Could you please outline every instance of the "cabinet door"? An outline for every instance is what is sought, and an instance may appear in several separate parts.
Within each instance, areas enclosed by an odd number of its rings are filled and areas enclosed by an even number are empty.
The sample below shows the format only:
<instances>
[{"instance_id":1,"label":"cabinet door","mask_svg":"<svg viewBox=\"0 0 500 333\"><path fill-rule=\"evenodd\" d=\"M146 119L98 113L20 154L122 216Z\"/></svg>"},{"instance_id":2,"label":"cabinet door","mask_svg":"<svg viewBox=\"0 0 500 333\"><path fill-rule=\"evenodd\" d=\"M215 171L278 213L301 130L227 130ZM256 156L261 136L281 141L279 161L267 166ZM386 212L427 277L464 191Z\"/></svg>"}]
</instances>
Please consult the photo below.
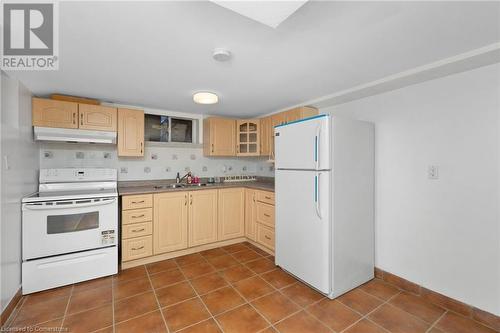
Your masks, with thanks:
<instances>
[{"instance_id":1,"label":"cabinet door","mask_svg":"<svg viewBox=\"0 0 500 333\"><path fill-rule=\"evenodd\" d=\"M55 100L36 98L32 98L32 125L35 126L49 127L64 128L78 128L78 104L76 103Z\"/></svg>"},{"instance_id":2,"label":"cabinet door","mask_svg":"<svg viewBox=\"0 0 500 333\"><path fill-rule=\"evenodd\" d=\"M260 121L257 119L253 119L251 120L239 120L236 122L237 132L237 156L260 156Z\"/></svg>"},{"instance_id":3,"label":"cabinet door","mask_svg":"<svg viewBox=\"0 0 500 333\"><path fill-rule=\"evenodd\" d=\"M271 125L272 125L271 117L265 117L260 120L261 127L260 128L260 154L265 156L270 155L270 146L272 138L272 129Z\"/></svg>"},{"instance_id":4,"label":"cabinet door","mask_svg":"<svg viewBox=\"0 0 500 333\"><path fill-rule=\"evenodd\" d=\"M82 129L94 130L111 131L117 131L117 109L115 108L98 105L79 104L79 128Z\"/></svg>"},{"instance_id":5,"label":"cabinet door","mask_svg":"<svg viewBox=\"0 0 500 333\"><path fill-rule=\"evenodd\" d=\"M245 236L244 219L244 213L245 199L244 188L232 188L230 189L220 189L218 195L218 240L225 240Z\"/></svg>"},{"instance_id":6,"label":"cabinet door","mask_svg":"<svg viewBox=\"0 0 500 333\"><path fill-rule=\"evenodd\" d=\"M301 108L296 108L288 111L286 111L285 118L285 119L287 123L295 121L301 119Z\"/></svg>"},{"instance_id":7,"label":"cabinet door","mask_svg":"<svg viewBox=\"0 0 500 333\"><path fill-rule=\"evenodd\" d=\"M118 109L118 156L144 156L144 113L142 110Z\"/></svg>"},{"instance_id":8,"label":"cabinet door","mask_svg":"<svg viewBox=\"0 0 500 333\"><path fill-rule=\"evenodd\" d=\"M251 189L245 189L245 236L250 239L254 241L256 240L256 191Z\"/></svg>"},{"instance_id":9,"label":"cabinet door","mask_svg":"<svg viewBox=\"0 0 500 333\"><path fill-rule=\"evenodd\" d=\"M195 191L189 192L189 242L188 241L190 247L215 242L217 241L217 190L201 190L199 191Z\"/></svg>"},{"instance_id":10,"label":"cabinet door","mask_svg":"<svg viewBox=\"0 0 500 333\"><path fill-rule=\"evenodd\" d=\"M187 248L188 242L187 232L188 228L188 192L173 192L169 193L154 194L154 214L153 218L154 222L153 229L153 244L154 254L158 254Z\"/></svg>"},{"instance_id":11,"label":"cabinet door","mask_svg":"<svg viewBox=\"0 0 500 333\"><path fill-rule=\"evenodd\" d=\"M220 118L209 118L209 139L210 147L209 145L210 156L236 156L236 123L234 119Z\"/></svg>"}]
</instances>

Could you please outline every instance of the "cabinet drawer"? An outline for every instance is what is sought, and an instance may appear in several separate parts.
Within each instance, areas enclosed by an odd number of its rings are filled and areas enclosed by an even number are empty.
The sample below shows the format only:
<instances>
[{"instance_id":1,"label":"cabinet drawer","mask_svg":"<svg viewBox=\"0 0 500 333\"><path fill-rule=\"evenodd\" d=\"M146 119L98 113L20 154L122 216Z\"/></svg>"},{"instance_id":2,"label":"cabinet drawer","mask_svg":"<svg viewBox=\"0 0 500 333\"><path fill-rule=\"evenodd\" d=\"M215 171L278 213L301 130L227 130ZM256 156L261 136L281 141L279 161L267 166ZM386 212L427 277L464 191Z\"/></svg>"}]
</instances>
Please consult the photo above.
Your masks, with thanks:
<instances>
[{"instance_id":1,"label":"cabinet drawer","mask_svg":"<svg viewBox=\"0 0 500 333\"><path fill-rule=\"evenodd\" d=\"M151 194L148 194L144 195L122 196L122 209L125 210L143 208L147 208L152 207L152 196Z\"/></svg>"},{"instance_id":2,"label":"cabinet drawer","mask_svg":"<svg viewBox=\"0 0 500 333\"><path fill-rule=\"evenodd\" d=\"M124 240L122 242L122 261L128 261L150 256L152 255L152 236L145 236L143 237L135 238Z\"/></svg>"},{"instance_id":3,"label":"cabinet drawer","mask_svg":"<svg viewBox=\"0 0 500 333\"><path fill-rule=\"evenodd\" d=\"M273 205L275 204L275 197L274 193L270 192L258 191L257 194L257 201L262 202Z\"/></svg>"},{"instance_id":4,"label":"cabinet drawer","mask_svg":"<svg viewBox=\"0 0 500 333\"><path fill-rule=\"evenodd\" d=\"M122 225L130 224L132 223L147 222L152 220L152 208L146 208L144 209L138 209L122 211Z\"/></svg>"},{"instance_id":5,"label":"cabinet drawer","mask_svg":"<svg viewBox=\"0 0 500 333\"><path fill-rule=\"evenodd\" d=\"M257 224L257 242L264 246L265 246L273 250L274 250L275 246L275 234L274 229L265 226L261 224Z\"/></svg>"},{"instance_id":6,"label":"cabinet drawer","mask_svg":"<svg viewBox=\"0 0 500 333\"><path fill-rule=\"evenodd\" d=\"M257 222L261 223L270 227L274 228L275 224L275 206L274 206L260 202L257 202Z\"/></svg>"},{"instance_id":7,"label":"cabinet drawer","mask_svg":"<svg viewBox=\"0 0 500 333\"><path fill-rule=\"evenodd\" d=\"M144 222L142 223L138 223L123 225L122 230L122 239L126 239L150 235L152 234L152 222Z\"/></svg>"}]
</instances>

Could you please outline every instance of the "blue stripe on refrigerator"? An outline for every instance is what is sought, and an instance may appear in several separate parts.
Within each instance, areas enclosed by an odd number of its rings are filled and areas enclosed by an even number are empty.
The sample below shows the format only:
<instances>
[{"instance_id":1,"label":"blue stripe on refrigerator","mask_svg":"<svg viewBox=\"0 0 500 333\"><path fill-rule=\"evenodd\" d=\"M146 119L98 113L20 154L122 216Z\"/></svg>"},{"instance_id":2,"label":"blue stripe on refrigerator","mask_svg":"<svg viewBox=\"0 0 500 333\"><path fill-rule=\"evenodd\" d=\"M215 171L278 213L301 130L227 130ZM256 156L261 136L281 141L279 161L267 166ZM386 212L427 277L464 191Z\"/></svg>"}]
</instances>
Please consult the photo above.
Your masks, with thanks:
<instances>
[{"instance_id":1,"label":"blue stripe on refrigerator","mask_svg":"<svg viewBox=\"0 0 500 333\"><path fill-rule=\"evenodd\" d=\"M317 202L317 194L318 180L318 176L315 176L314 191L314 201Z\"/></svg>"}]
</instances>

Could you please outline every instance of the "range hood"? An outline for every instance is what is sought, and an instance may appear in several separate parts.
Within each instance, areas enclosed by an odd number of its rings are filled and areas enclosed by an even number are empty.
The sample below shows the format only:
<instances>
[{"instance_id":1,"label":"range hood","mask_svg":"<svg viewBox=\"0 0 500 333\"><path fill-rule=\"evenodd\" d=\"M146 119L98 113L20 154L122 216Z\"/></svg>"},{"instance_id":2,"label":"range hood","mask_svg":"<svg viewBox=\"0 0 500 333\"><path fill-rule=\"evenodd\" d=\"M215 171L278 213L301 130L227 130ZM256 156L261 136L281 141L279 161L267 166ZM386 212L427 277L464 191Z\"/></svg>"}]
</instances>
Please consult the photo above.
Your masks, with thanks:
<instances>
[{"instance_id":1,"label":"range hood","mask_svg":"<svg viewBox=\"0 0 500 333\"><path fill-rule=\"evenodd\" d=\"M59 142L82 143L116 144L117 133L109 131L99 131L76 129L57 128L45 127L34 127L34 137L35 141L54 141Z\"/></svg>"}]
</instances>

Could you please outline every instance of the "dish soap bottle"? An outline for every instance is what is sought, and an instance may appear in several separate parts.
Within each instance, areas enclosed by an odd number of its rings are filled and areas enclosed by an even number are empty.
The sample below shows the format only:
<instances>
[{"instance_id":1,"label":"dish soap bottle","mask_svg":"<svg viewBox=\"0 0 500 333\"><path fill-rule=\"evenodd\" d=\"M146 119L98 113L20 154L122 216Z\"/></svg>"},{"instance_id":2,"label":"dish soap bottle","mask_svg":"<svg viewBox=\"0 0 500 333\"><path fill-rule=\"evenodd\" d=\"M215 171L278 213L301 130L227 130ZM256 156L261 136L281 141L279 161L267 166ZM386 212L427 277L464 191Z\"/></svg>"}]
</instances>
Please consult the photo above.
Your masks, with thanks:
<instances>
[{"instance_id":1,"label":"dish soap bottle","mask_svg":"<svg viewBox=\"0 0 500 333\"><path fill-rule=\"evenodd\" d=\"M180 176L179 172L177 172L176 179L176 183L180 183Z\"/></svg>"}]
</instances>

